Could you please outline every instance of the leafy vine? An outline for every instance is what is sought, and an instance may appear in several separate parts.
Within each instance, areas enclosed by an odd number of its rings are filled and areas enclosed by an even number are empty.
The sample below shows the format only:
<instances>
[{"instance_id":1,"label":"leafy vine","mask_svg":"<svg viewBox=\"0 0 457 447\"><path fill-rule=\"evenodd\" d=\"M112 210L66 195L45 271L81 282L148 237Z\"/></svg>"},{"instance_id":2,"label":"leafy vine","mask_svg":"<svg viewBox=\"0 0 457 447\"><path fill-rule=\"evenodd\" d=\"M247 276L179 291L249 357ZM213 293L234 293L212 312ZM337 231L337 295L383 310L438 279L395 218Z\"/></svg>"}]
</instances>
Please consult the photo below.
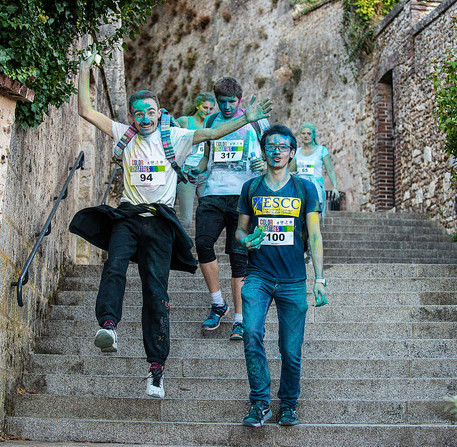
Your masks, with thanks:
<instances>
[{"instance_id":1,"label":"leafy vine","mask_svg":"<svg viewBox=\"0 0 457 447\"><path fill-rule=\"evenodd\" d=\"M40 0L19 0L15 2L1 0L0 9L0 71L13 80L17 80L36 92L34 103L18 103L16 109L16 118L24 129L38 126L43 120L50 105L58 107L64 102L68 102L71 96L76 90L71 80L72 76L77 73L79 56L81 52L76 50L74 44L77 38L85 34L90 35L100 51L109 57L110 50L127 34L132 39L139 31L140 25L146 22L154 7L166 0L58 0L51 2ZM100 25L119 22L123 24L113 34L106 36L99 36Z\"/></svg>"}]
</instances>

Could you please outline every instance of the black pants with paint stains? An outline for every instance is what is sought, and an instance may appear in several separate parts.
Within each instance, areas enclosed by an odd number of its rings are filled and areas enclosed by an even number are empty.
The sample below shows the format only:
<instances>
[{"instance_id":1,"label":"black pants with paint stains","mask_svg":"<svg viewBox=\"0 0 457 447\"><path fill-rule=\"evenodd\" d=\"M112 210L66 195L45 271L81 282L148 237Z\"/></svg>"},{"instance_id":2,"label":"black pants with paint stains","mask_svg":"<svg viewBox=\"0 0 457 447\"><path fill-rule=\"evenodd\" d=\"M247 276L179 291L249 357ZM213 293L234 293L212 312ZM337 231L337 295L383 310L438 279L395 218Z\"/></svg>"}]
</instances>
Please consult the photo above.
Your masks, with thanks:
<instances>
[{"instance_id":1,"label":"black pants with paint stains","mask_svg":"<svg viewBox=\"0 0 457 447\"><path fill-rule=\"evenodd\" d=\"M148 362L156 362L163 365L168 357L170 345L169 328L169 300L167 291L174 234L173 227L159 216L143 217L139 215L114 222L108 250L108 258L105 262L96 304L96 316L101 327L104 321L111 320L117 324L121 321L122 313L122 306L126 282L126 274L130 258L137 252L138 267L142 285L143 304L142 311L142 325L144 346Z\"/></svg>"}]
</instances>

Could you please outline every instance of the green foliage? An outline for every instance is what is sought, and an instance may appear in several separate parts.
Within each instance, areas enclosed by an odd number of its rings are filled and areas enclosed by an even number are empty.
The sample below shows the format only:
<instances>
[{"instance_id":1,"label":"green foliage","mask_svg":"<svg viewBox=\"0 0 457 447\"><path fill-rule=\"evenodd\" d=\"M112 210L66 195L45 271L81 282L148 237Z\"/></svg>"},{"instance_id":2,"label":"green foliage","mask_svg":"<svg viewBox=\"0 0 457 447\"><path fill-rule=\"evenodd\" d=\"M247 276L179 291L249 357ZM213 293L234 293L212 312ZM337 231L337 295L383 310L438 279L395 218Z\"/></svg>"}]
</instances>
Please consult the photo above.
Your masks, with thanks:
<instances>
[{"instance_id":1,"label":"green foliage","mask_svg":"<svg viewBox=\"0 0 457 447\"><path fill-rule=\"evenodd\" d=\"M451 155L457 159L457 55L450 49L448 49L444 59L440 61L435 60L433 64L434 68L431 78L432 80L436 103L434 110L434 114L440 129L446 137L444 149L448 155ZM454 184L457 184L457 170L451 166L451 172Z\"/></svg>"},{"instance_id":2,"label":"green foliage","mask_svg":"<svg viewBox=\"0 0 457 447\"><path fill-rule=\"evenodd\" d=\"M341 34L347 51L349 62L353 62L359 58L370 53L372 51L374 43L374 32L375 26L381 17L389 13L399 0L343 0L343 26L341 30Z\"/></svg>"},{"instance_id":3,"label":"green foliage","mask_svg":"<svg viewBox=\"0 0 457 447\"><path fill-rule=\"evenodd\" d=\"M35 99L33 103L18 103L15 116L25 129L36 126L41 123L51 104L58 107L64 102L68 102L72 94L77 92L70 78L77 72L79 55L73 46L77 38L87 33L91 36L101 52L108 55L112 46L127 34L132 38L139 32L140 25L146 22L154 7L165 0L58 0L51 2L36 0L18 0L14 2L1 0L0 7L0 71L10 78L18 81L35 91ZM99 37L98 33L100 26L118 21L122 20L122 27L112 35Z\"/></svg>"}]
</instances>

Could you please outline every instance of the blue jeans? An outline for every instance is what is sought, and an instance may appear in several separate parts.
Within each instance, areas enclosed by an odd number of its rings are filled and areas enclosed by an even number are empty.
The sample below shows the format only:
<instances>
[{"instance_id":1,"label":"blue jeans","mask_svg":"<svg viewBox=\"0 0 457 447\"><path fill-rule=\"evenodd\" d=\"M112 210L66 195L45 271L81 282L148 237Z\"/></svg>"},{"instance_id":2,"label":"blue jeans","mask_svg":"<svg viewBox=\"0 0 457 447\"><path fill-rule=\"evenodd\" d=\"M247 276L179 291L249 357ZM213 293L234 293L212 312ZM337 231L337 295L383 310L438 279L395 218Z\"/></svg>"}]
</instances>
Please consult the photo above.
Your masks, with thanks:
<instances>
[{"instance_id":1,"label":"blue jeans","mask_svg":"<svg viewBox=\"0 0 457 447\"><path fill-rule=\"evenodd\" d=\"M261 400L270 404L270 378L263 340L265 333L265 320L273 298L275 301L278 315L279 329L279 348L282 359L280 385L278 396L280 400L280 407L290 406L296 408L300 390L301 353L304 336L305 320L307 311L306 290L306 280L294 283L282 283L278 281L266 279L254 274L250 274L246 278L241 291L242 298L245 358L250 386L250 402Z\"/></svg>"}]
</instances>

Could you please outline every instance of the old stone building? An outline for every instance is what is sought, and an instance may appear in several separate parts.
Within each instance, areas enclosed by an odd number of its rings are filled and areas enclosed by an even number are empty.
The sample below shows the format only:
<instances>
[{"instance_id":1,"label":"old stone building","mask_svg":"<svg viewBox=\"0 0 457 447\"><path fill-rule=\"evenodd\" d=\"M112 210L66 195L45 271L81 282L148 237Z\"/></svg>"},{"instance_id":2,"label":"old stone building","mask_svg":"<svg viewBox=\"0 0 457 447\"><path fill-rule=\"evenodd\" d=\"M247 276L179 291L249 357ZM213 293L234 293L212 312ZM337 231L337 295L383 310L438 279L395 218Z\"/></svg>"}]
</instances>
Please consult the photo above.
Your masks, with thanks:
<instances>
[{"instance_id":1,"label":"old stone building","mask_svg":"<svg viewBox=\"0 0 457 447\"><path fill-rule=\"evenodd\" d=\"M145 87L161 92L162 104L176 115L182 114L197 92L210 89L217 78L224 75L232 75L239 79L244 88L245 102L253 94L272 97L274 101L273 121L281 121L297 132L301 122L314 122L318 131L318 141L329 149L341 189L346 192L346 209L371 211L388 209L426 213L436 219L452 233L456 231L455 191L450 184L449 161L442 151L443 140L432 113L434 100L430 75L433 68L432 61L444 57L446 49L456 45L456 34L451 21L456 9L455 1L402 0L376 28L375 50L356 64L348 64L346 53L340 33L343 11L342 3L325 1L304 15L291 8L288 1L273 2L262 0L243 2L234 0L221 2L186 0L173 0L161 5L137 38L131 42L125 57L128 92ZM163 41L154 38L158 35L163 36ZM383 122L383 112L389 122Z\"/></svg>"},{"instance_id":2,"label":"old stone building","mask_svg":"<svg viewBox=\"0 0 457 447\"><path fill-rule=\"evenodd\" d=\"M217 77L230 74L241 80L246 100L254 93L260 98L271 96L275 103L271 121L280 121L297 131L301 122L313 122L318 130L318 141L329 149L341 190L346 192L345 209L357 211L393 210L429 214L451 233L457 232L456 191L450 185L449 161L442 151L443 140L432 114L434 101L430 76L433 60L444 58L446 49L456 45L456 34L451 22L457 8L457 1L430 2L422 0L404 0L377 26L375 50L356 65L347 64L345 50L340 33L343 10L340 1L325 1L306 14L297 14L287 0L222 0L169 0L156 10L138 38L130 42L123 59L120 51L103 72L93 71L96 108L121 121L126 121L124 78L124 61L128 93L146 88L159 92L160 103L177 117L184 112L198 91L210 90ZM71 263L92 264L101 262L101 253L67 232L68 224L76 210L100 203L111 169L110 141L78 117L76 97L57 110L52 108L44 123L35 130L23 131L14 121L15 100L31 99L30 92L9 87L0 88L0 268L0 422L4 418L9 396L16 391L30 350L47 314L65 267ZM18 307L12 281L16 281L73 163L81 149L85 155L85 170L78 170L52 223L52 233L45 240L31 266L28 283L23 290L24 308Z\"/></svg>"}]
</instances>

